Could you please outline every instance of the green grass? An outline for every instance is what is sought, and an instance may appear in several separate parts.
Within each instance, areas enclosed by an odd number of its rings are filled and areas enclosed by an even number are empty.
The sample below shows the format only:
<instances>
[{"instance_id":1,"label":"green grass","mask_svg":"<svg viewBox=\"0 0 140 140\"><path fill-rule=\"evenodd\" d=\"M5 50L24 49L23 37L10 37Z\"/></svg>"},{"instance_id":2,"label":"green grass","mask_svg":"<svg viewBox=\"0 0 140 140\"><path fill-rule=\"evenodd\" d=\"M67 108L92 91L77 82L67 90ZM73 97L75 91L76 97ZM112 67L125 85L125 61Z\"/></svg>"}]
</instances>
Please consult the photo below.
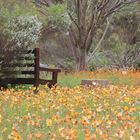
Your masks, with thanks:
<instances>
[{"instance_id":1,"label":"green grass","mask_svg":"<svg viewBox=\"0 0 140 140\"><path fill-rule=\"evenodd\" d=\"M80 85L81 81L81 78L72 76L73 75L69 74L67 75L61 75L58 81L58 85L62 86L73 87Z\"/></svg>"},{"instance_id":2,"label":"green grass","mask_svg":"<svg viewBox=\"0 0 140 140\"><path fill-rule=\"evenodd\" d=\"M105 79L109 80L111 84L116 85L122 85L126 86L124 85L133 86L139 86L140 84L140 72L139 74L137 73L133 75L129 75L129 73L126 75L125 75L118 73L109 73L111 72L100 73L84 72L79 73L81 74L74 73L70 73L66 75L62 73L59 75L58 84L58 85L63 86L69 87L73 87L77 86L81 84L81 80L84 79Z\"/></svg>"},{"instance_id":3,"label":"green grass","mask_svg":"<svg viewBox=\"0 0 140 140\"><path fill-rule=\"evenodd\" d=\"M128 72L128 74L124 75L120 73L103 72L99 73L93 72L80 72L78 73L68 73L70 74L59 73L58 78L58 82L57 84L63 87L68 87L72 88L76 86L79 86L81 84L81 80L84 79L105 79L109 80L110 84L115 85L121 85L126 86L124 85L133 86L139 86L140 84L140 73L133 73L133 74ZM19 85L17 89L21 89L25 90L30 88L33 85L24 85L22 86L22 84L20 87ZM48 76L44 75L41 75L43 79L48 79L48 80L52 78L50 74L46 75Z\"/></svg>"}]
</instances>

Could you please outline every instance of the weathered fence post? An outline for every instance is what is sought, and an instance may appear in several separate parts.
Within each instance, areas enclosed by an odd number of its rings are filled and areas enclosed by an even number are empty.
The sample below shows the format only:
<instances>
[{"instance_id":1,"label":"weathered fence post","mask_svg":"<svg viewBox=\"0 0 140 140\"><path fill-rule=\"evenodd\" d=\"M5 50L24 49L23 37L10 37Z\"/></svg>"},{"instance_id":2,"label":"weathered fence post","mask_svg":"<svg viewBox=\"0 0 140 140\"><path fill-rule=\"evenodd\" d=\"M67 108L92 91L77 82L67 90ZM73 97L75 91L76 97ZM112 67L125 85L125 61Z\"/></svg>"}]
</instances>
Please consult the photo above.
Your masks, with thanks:
<instances>
[{"instance_id":1,"label":"weathered fence post","mask_svg":"<svg viewBox=\"0 0 140 140\"><path fill-rule=\"evenodd\" d=\"M35 74L34 72L35 81L34 86L37 87L39 86L39 61L40 63L39 58L40 60L39 52L39 48L36 48L34 49L35 53L34 51L35 57L35 68L34 66Z\"/></svg>"}]
</instances>

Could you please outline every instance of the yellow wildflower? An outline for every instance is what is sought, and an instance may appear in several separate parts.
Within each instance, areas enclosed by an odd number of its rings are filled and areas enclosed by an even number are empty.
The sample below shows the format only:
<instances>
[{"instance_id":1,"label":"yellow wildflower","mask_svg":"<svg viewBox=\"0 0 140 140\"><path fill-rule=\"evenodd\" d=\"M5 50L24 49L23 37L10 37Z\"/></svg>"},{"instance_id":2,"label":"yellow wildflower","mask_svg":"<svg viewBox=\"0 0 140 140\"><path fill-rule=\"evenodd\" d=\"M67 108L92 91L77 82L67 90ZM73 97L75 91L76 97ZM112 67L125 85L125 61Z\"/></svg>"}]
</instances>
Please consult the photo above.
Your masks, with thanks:
<instances>
[{"instance_id":1,"label":"yellow wildflower","mask_svg":"<svg viewBox=\"0 0 140 140\"><path fill-rule=\"evenodd\" d=\"M52 120L51 119L47 119L46 121L46 125L49 127L52 126Z\"/></svg>"},{"instance_id":2,"label":"yellow wildflower","mask_svg":"<svg viewBox=\"0 0 140 140\"><path fill-rule=\"evenodd\" d=\"M125 106L124 109L126 111L128 111L129 107L128 109L128 106Z\"/></svg>"}]
</instances>

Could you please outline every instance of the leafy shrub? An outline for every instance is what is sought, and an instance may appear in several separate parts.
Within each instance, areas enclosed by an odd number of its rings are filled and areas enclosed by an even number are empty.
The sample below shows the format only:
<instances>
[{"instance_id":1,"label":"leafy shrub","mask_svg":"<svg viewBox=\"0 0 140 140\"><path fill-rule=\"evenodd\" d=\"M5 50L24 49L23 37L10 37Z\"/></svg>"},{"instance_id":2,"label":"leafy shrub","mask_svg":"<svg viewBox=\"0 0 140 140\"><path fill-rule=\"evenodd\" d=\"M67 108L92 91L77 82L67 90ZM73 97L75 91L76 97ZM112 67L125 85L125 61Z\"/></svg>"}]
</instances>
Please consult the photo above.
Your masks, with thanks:
<instances>
[{"instance_id":1,"label":"leafy shrub","mask_svg":"<svg viewBox=\"0 0 140 140\"><path fill-rule=\"evenodd\" d=\"M36 43L40 36L40 32L42 27L42 23L40 22L36 16L19 16L12 19L9 19L8 23L6 24L6 28L7 27L5 31L6 31L6 32L10 37L12 41L13 39L15 43L13 47L15 48L26 49L30 48L32 46Z\"/></svg>"},{"instance_id":2,"label":"leafy shrub","mask_svg":"<svg viewBox=\"0 0 140 140\"><path fill-rule=\"evenodd\" d=\"M31 48L38 40L40 36L40 32L42 27L42 23L40 22L36 16L17 16L19 17L9 18L9 19L5 26L3 37L4 35L8 36L7 43L6 41L4 45L1 41L1 44L3 44L0 49L0 57L3 57L0 68L2 73L0 74L2 78L3 77L7 77L11 76L11 74L8 74L7 71L9 71L9 67L11 71L16 71L17 69L20 70L20 68L18 67L11 67L12 64L17 63L19 56L20 58L20 53L16 53L25 50L31 49ZM12 73L12 78L13 77L17 77L17 74ZM19 62L23 63L24 63L24 59L23 62L21 61Z\"/></svg>"},{"instance_id":3,"label":"leafy shrub","mask_svg":"<svg viewBox=\"0 0 140 140\"><path fill-rule=\"evenodd\" d=\"M90 62L88 66L89 70L93 71L99 68L106 67L110 65L111 63L109 59L108 60L108 56L107 58L104 51L101 52L97 51L94 56L94 57L91 62Z\"/></svg>"},{"instance_id":4,"label":"leafy shrub","mask_svg":"<svg viewBox=\"0 0 140 140\"><path fill-rule=\"evenodd\" d=\"M97 68L107 67L111 68L115 67L116 68L138 68L139 64L140 57L139 55L140 49L140 45L137 41L137 43L132 45L124 43L122 40L121 42L119 38L116 34L112 34L108 40L108 44L106 48L106 46L95 53L94 57L89 65L89 69L92 70L96 69Z\"/></svg>"}]
</instances>

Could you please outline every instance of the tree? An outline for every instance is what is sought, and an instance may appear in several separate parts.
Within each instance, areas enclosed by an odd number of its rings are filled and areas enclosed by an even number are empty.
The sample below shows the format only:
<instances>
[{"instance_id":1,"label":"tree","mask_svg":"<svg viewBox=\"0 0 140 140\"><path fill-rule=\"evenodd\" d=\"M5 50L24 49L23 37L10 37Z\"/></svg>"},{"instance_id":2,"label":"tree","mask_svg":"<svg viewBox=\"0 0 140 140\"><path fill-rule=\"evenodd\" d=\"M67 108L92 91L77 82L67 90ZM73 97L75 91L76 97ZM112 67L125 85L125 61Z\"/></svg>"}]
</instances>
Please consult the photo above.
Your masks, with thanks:
<instances>
[{"instance_id":1,"label":"tree","mask_svg":"<svg viewBox=\"0 0 140 140\"><path fill-rule=\"evenodd\" d=\"M125 6L132 3L136 2L136 0L91 0L86 0L88 1L82 0L70 0L72 1L68 1L68 12L72 22L69 32L70 37L72 44L74 54L76 63L76 70L86 70L87 68L87 58L88 54L93 42L93 38L94 38L98 29L107 21L110 16L111 15L119 10Z\"/></svg>"},{"instance_id":2,"label":"tree","mask_svg":"<svg viewBox=\"0 0 140 140\"><path fill-rule=\"evenodd\" d=\"M69 36L71 41L71 45L73 52L73 53L75 60L75 65L76 65L75 69L79 71L80 70L85 70L87 69L88 59L88 54L93 42L94 37L95 37L97 32L100 27L108 21L109 21L111 15L129 4L137 2L139 0L65 0L61 1L57 0L44 0L37 0L41 2L39 3L48 7L48 6L52 6L54 4L59 3L67 4L67 11L66 11L69 16L71 23L69 27Z\"/></svg>"}]
</instances>

